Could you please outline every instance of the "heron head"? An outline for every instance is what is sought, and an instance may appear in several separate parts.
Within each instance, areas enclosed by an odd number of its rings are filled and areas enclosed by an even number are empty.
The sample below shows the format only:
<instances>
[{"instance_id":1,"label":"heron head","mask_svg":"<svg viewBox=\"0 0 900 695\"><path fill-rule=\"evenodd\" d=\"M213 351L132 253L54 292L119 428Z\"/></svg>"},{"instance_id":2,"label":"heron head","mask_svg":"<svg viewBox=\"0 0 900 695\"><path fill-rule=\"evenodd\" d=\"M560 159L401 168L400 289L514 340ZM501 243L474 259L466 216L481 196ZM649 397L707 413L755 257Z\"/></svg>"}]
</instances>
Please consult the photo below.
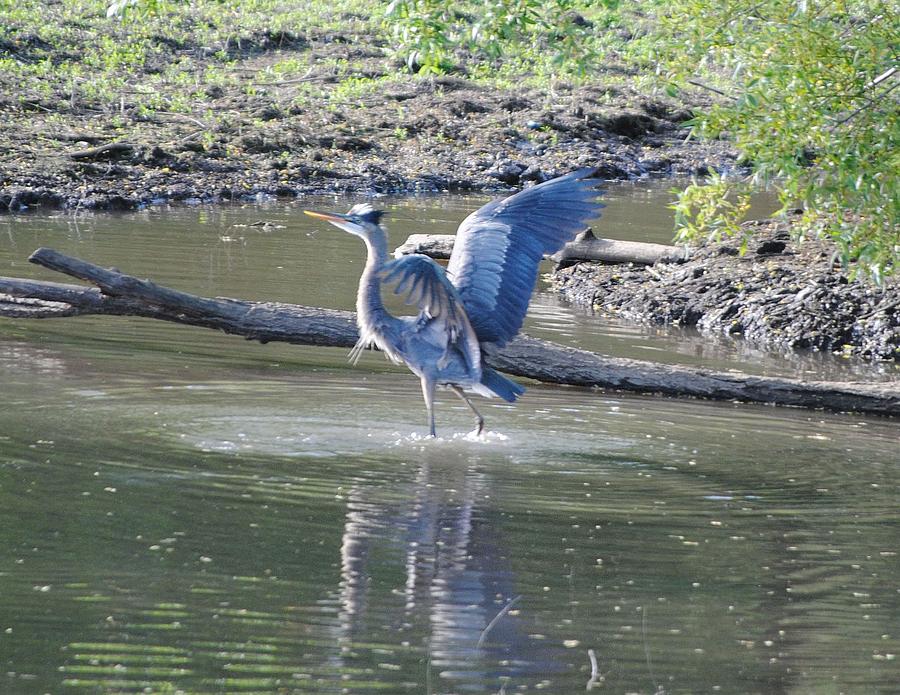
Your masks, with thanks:
<instances>
[{"instance_id":1,"label":"heron head","mask_svg":"<svg viewBox=\"0 0 900 695\"><path fill-rule=\"evenodd\" d=\"M320 212L304 210L305 214L315 218L324 220L345 231L363 238L369 238L373 233L382 232L380 221L384 212L376 209L367 203L354 205L346 214Z\"/></svg>"}]
</instances>

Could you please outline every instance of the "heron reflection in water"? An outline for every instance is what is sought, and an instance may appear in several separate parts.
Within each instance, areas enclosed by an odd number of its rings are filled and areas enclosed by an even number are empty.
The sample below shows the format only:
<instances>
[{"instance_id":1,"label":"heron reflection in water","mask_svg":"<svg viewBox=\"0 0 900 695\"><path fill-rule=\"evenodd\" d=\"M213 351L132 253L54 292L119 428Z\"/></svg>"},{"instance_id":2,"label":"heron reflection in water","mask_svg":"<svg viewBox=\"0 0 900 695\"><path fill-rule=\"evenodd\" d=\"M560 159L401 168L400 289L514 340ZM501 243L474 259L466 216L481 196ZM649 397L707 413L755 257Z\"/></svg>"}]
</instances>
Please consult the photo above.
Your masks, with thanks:
<instances>
[{"instance_id":1,"label":"heron reflection in water","mask_svg":"<svg viewBox=\"0 0 900 695\"><path fill-rule=\"evenodd\" d=\"M377 346L396 364L405 364L419 377L427 411L430 435L435 437L434 396L436 386L448 386L467 404L476 418L476 435L482 432L485 421L464 392L515 401L526 389L488 366L491 354L509 342L520 331L538 274L538 267L543 255L555 253L582 231L589 221L599 216L599 180L591 178L595 169L582 169L485 205L461 222L447 270L428 257L417 253L389 260L386 233L380 223L383 212L367 204L354 205L347 214L304 211L363 239L369 253L357 293L357 320L360 338L350 356L355 362L366 347ZM387 311L381 297L382 283L395 284L394 292L419 309L415 317L396 317Z\"/></svg>"},{"instance_id":2,"label":"heron reflection in water","mask_svg":"<svg viewBox=\"0 0 900 695\"><path fill-rule=\"evenodd\" d=\"M362 482L352 484L345 492L346 508L340 546L340 577L337 592L337 618L331 634L334 642L347 648L335 657L336 669L359 665L347 657L352 645L409 643L425 647L426 682L431 672L445 684L442 689L421 688L418 692L496 692L508 678L523 686L562 676L571 657L560 641L534 636L541 628L540 598L529 591L529 577L518 575L508 531L493 515L488 500L497 492L495 482L481 464L473 461L464 449L432 450L425 448L410 475L383 486ZM519 615L505 611L521 593L521 601L512 605L525 609ZM411 663L409 675L421 672Z\"/></svg>"}]
</instances>

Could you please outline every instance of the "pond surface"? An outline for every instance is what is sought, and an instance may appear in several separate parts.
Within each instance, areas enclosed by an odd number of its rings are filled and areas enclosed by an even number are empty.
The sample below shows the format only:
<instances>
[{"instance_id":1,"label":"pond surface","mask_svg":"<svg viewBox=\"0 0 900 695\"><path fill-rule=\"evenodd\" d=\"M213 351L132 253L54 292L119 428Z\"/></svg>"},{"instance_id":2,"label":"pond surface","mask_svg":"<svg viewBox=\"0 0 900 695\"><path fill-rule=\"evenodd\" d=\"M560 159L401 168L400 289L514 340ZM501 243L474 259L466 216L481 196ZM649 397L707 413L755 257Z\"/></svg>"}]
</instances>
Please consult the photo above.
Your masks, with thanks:
<instances>
[{"instance_id":1,"label":"pond surface","mask_svg":"<svg viewBox=\"0 0 900 695\"><path fill-rule=\"evenodd\" d=\"M900 427L890 420L772 408L639 397L535 384L517 405L480 401L489 432L481 441L466 436L470 414L448 394L438 396L438 440L424 440L425 418L416 378L369 353L352 369L343 350L255 344L209 331L138 319L88 318L53 321L0 321L0 693L72 692L315 693L717 692L744 693L896 693L900 644ZM64 280L23 260L41 244L195 293L351 308L363 256L359 241L298 214L303 207L347 208L348 201L332 199L260 206L149 210L122 216L0 217L0 274ZM529 333L610 354L789 376L897 379L895 367L809 355L786 358L693 334L596 320L539 293L528 321ZM396 243L412 231L448 232L484 198L386 200ZM669 233L663 194L652 188L614 188L605 223L642 218L641 230L614 224L621 237L666 241ZM284 227L246 226L263 219Z\"/></svg>"}]
</instances>

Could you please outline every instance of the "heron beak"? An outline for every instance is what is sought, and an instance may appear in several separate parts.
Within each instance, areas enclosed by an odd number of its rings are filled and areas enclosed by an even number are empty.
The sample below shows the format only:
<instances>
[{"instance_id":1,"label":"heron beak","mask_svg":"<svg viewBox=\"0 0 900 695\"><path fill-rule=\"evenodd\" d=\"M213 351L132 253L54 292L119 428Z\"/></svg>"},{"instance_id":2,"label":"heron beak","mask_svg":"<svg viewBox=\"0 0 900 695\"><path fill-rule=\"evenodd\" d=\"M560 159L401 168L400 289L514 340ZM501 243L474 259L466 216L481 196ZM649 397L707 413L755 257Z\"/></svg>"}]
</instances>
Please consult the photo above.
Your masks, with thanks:
<instances>
[{"instance_id":1,"label":"heron beak","mask_svg":"<svg viewBox=\"0 0 900 695\"><path fill-rule=\"evenodd\" d=\"M308 210L304 210L303 213L314 218L321 219L332 223L345 222L346 220L343 215L335 213L326 213Z\"/></svg>"},{"instance_id":2,"label":"heron beak","mask_svg":"<svg viewBox=\"0 0 900 695\"><path fill-rule=\"evenodd\" d=\"M328 213L304 210L304 213L314 218L326 221L342 230L358 236L363 236L363 229L356 223L352 221L345 215L337 213Z\"/></svg>"}]
</instances>

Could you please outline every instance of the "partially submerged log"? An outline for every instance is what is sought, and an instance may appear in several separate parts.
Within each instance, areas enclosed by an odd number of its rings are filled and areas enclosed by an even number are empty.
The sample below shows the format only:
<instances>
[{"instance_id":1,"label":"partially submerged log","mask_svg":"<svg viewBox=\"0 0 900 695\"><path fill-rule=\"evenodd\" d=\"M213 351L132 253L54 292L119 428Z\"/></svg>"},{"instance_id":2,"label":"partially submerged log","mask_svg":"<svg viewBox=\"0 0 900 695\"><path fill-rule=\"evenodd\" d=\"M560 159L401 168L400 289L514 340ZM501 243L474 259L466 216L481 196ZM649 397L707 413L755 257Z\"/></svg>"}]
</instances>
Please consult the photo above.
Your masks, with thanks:
<instances>
[{"instance_id":1,"label":"partially submerged log","mask_svg":"<svg viewBox=\"0 0 900 695\"><path fill-rule=\"evenodd\" d=\"M131 315L217 329L263 343L273 341L322 346L351 347L358 338L354 313L286 304L194 296L43 248L31 255L29 261L92 283L95 287L0 277L0 316L19 318L48 318L87 315ZM491 359L491 364L505 372L545 382L719 400L735 400L886 415L900 415L900 392L895 385L827 382L804 382L799 380L749 376L603 356L520 335Z\"/></svg>"},{"instance_id":2,"label":"partially submerged log","mask_svg":"<svg viewBox=\"0 0 900 695\"><path fill-rule=\"evenodd\" d=\"M218 298L206 298L182 292L77 259L42 247L32 254L28 261L92 283L97 287L0 277L0 315L15 318L56 318L89 315L138 316L215 329L265 343L272 341L308 345L352 347L358 339L354 313L271 302L255 302Z\"/></svg>"},{"instance_id":3,"label":"partially submerged log","mask_svg":"<svg viewBox=\"0 0 900 695\"><path fill-rule=\"evenodd\" d=\"M657 262L668 262L682 260L687 257L687 250L677 246L599 238L588 229L550 258L560 263L568 263L587 260L615 264L633 263L643 265L651 265ZM394 256L418 253L437 259L449 259L455 242L455 235L439 235L415 234L409 236L405 243L395 249Z\"/></svg>"}]
</instances>

